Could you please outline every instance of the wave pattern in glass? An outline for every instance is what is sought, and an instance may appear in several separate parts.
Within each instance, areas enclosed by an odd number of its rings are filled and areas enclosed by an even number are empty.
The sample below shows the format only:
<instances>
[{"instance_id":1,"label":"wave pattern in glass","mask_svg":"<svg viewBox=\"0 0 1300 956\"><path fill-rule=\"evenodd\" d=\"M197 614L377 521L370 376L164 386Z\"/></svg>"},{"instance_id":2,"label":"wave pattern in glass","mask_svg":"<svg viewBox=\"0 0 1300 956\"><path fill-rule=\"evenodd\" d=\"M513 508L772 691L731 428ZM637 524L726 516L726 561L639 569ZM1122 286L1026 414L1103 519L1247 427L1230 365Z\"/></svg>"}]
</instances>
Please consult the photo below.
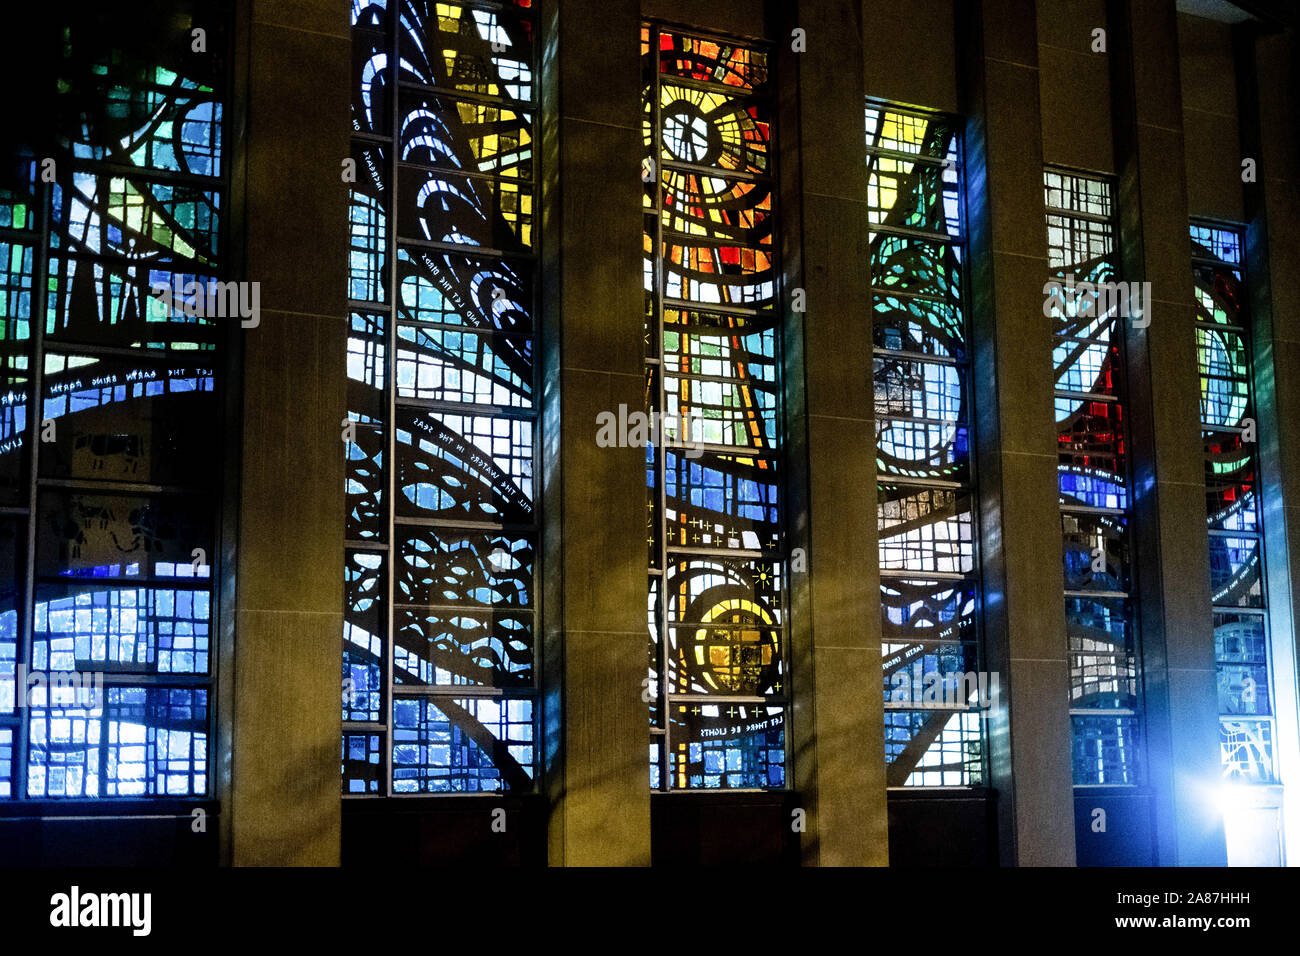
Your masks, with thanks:
<instances>
[{"instance_id":1,"label":"wave pattern in glass","mask_svg":"<svg viewBox=\"0 0 1300 956\"><path fill-rule=\"evenodd\" d=\"M647 450L649 580L651 785L660 789L777 789L786 786L787 674L784 541L781 529L781 425L778 283L775 259L772 111L766 51L645 24L641 37L644 78L644 236L646 311L646 409L673 421Z\"/></svg>"},{"instance_id":2,"label":"wave pattern in glass","mask_svg":"<svg viewBox=\"0 0 1300 956\"><path fill-rule=\"evenodd\" d=\"M343 793L351 796L531 791L535 777L537 526L534 481L538 445L535 364L535 19L528 3L438 3L421 0L353 0L353 155L358 173L351 196L349 402L356 440L347 446L347 553L343 666Z\"/></svg>"},{"instance_id":3,"label":"wave pattern in glass","mask_svg":"<svg viewBox=\"0 0 1300 956\"><path fill-rule=\"evenodd\" d=\"M885 746L889 786L978 786L985 780L985 740L980 701L962 692L946 695L942 704L925 698L924 687L931 674L954 677L983 670L978 621L979 594L971 442L969 343L963 306L965 251L962 223L959 125L949 116L871 103L865 113L873 321L875 434L879 482L877 492L884 658Z\"/></svg>"},{"instance_id":4,"label":"wave pattern in glass","mask_svg":"<svg viewBox=\"0 0 1300 956\"><path fill-rule=\"evenodd\" d=\"M1073 780L1075 785L1136 785L1142 781L1141 673L1132 591L1131 512L1124 354L1125 317L1116 298L1106 298L1105 284L1119 282L1111 182L1047 169L1044 177L1050 277L1062 290L1048 299L1054 334L1055 402L1070 682Z\"/></svg>"},{"instance_id":5,"label":"wave pattern in glass","mask_svg":"<svg viewBox=\"0 0 1300 956\"><path fill-rule=\"evenodd\" d=\"M1263 568L1263 540L1258 494L1259 473L1254 402L1251 332L1243 273L1245 240L1241 229L1193 222L1191 226L1191 251L1197 312L1196 328L1202 435L1205 457L1206 509L1209 540L1222 760L1225 778L1252 783L1270 783L1276 780L1267 610Z\"/></svg>"},{"instance_id":6,"label":"wave pattern in glass","mask_svg":"<svg viewBox=\"0 0 1300 956\"><path fill-rule=\"evenodd\" d=\"M64 83L81 94L78 120L60 132L54 183L43 183L36 158L21 158L17 175L0 182L0 500L6 513L0 520L0 797L12 799L204 798L211 795L212 683L216 627L214 590L221 451L219 406L221 354L231 320L203 316L153 295L153 286L205 285L225 278L222 213L228 194L224 153L223 56L190 53L190 28L199 6L179 4L173 41L159 45L149 69L129 68L119 51L91 51L72 36L59 63ZM210 51L225 49L228 23L220 5L204 6L202 19ZM176 297L192 302L193 289Z\"/></svg>"}]
</instances>

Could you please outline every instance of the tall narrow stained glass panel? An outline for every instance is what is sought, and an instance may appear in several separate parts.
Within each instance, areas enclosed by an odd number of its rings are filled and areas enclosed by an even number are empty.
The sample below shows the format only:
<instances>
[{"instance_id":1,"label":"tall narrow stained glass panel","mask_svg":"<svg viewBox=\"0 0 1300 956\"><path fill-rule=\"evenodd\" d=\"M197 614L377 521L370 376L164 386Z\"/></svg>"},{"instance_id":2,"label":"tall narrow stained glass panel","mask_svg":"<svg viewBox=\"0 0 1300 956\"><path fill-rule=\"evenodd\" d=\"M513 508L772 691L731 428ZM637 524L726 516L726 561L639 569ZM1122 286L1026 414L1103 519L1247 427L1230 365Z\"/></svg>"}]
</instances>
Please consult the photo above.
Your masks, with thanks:
<instances>
[{"instance_id":1,"label":"tall narrow stained glass panel","mask_svg":"<svg viewBox=\"0 0 1300 956\"><path fill-rule=\"evenodd\" d=\"M774 210L774 149L769 54L760 48L646 24L640 36L644 74L646 362L646 411L664 417L647 448L649 584L648 592L651 783L657 789L771 789L785 787L788 703L785 603L786 554L780 514L783 425L780 385L780 312Z\"/></svg>"},{"instance_id":2,"label":"tall narrow stained glass panel","mask_svg":"<svg viewBox=\"0 0 1300 956\"><path fill-rule=\"evenodd\" d=\"M875 428L883 654L885 743L888 786L977 786L985 781L985 726L980 714L992 703L990 683L983 667L979 617L979 582L972 466L970 356L963 297L965 262L959 125L952 117L872 103L866 109Z\"/></svg>"},{"instance_id":3,"label":"tall narrow stained glass panel","mask_svg":"<svg viewBox=\"0 0 1300 956\"><path fill-rule=\"evenodd\" d=\"M1202 436L1205 459L1206 502L1222 760L1226 779L1257 784L1275 782L1273 702L1263 561L1263 530L1258 497L1259 477L1250 319L1243 276L1244 238L1241 229L1206 223L1191 224L1191 247L1197 314L1196 328Z\"/></svg>"},{"instance_id":4,"label":"tall narrow stained glass panel","mask_svg":"<svg viewBox=\"0 0 1300 956\"><path fill-rule=\"evenodd\" d=\"M175 22L154 28L147 55L107 47L88 21L67 27L58 80L78 115L62 117L52 168L30 156L0 188L0 597L0 797L34 800L200 798L212 796L213 695L218 575L225 345L238 333L239 316L214 313L228 267L223 216L229 193L224 147L229 7L221 3L180 4ZM191 25L206 30L206 50L191 49Z\"/></svg>"},{"instance_id":5,"label":"tall narrow stained glass panel","mask_svg":"<svg viewBox=\"0 0 1300 956\"><path fill-rule=\"evenodd\" d=\"M1125 330L1139 301L1119 279L1113 189L1109 181L1048 169L1044 175L1050 275L1044 312L1054 329L1055 404L1069 664L1074 786L1140 784L1143 778L1141 660L1136 628L1131 531L1132 504L1124 359Z\"/></svg>"},{"instance_id":6,"label":"tall narrow stained glass panel","mask_svg":"<svg viewBox=\"0 0 1300 956\"><path fill-rule=\"evenodd\" d=\"M349 412L356 439L347 445L347 540L343 658L343 793L352 797L533 790L536 764L537 684L536 640L538 537L534 480L537 451L535 158L534 154L536 22L531 2L452 4L419 0L353 0L353 151L357 172L350 208L351 247L347 277L351 328L348 346Z\"/></svg>"}]
</instances>

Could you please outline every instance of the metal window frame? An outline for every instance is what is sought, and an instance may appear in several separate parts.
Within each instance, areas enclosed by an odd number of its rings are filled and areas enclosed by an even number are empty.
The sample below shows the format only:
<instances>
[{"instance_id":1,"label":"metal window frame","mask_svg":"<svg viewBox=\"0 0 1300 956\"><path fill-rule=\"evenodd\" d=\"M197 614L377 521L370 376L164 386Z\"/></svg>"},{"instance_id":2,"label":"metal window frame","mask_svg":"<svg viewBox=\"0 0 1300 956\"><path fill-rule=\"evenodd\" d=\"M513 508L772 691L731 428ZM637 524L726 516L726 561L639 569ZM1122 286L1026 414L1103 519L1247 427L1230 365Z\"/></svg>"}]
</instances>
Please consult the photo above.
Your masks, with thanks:
<instances>
[{"instance_id":1,"label":"metal window frame","mask_svg":"<svg viewBox=\"0 0 1300 956\"><path fill-rule=\"evenodd\" d=\"M778 133L775 78L777 70L774 44L749 38L729 37L651 17L641 17L640 28L648 31L649 54L656 59L652 87L642 78L643 95L650 95L650 155L654 171L654 202L655 228L651 258L653 337L643 365L646 377L653 376L656 405L661 412L669 406L664 373L668 365L663 352L665 309L704 310L746 317L759 315L763 311L741 304L715 304L665 296L664 238L671 234L663 225L663 169L706 174L729 180L770 183L771 220L774 224L771 251L774 315L777 319L774 356L776 413L779 445L775 454L763 455L735 446L704 444L703 450L770 460L775 464L780 547L772 553L720 548L668 547L666 528L666 449L682 447L678 442L666 441L655 447L656 510L657 566L647 568L647 578L658 578L656 687L660 724L649 726L650 743L658 742L659 787L650 787L653 794L721 794L782 792L792 790L791 691L790 653L788 531L784 503L788 498L787 455L788 429L781 327L785 286L778 233L780 221L778 154L774 147ZM783 693L771 696L669 694L667 688L669 631L691 622L668 622L669 554L684 557L722 557L768 561L780 567L782 620L773 630L780 631ZM659 67L660 36L666 32L762 53L767 57L767 100L770 105L768 167L766 175L728 171L664 159L662 104L663 71ZM672 724L671 705L690 702L700 706L741 705L757 709L778 708L783 712L784 779L782 787L674 787L671 770ZM672 85L735 96L756 96L759 92L672 76Z\"/></svg>"},{"instance_id":2,"label":"metal window frame","mask_svg":"<svg viewBox=\"0 0 1300 956\"><path fill-rule=\"evenodd\" d=\"M382 753L378 792L351 793L342 788L346 778L340 773L341 800L408 800L467 798L493 800L539 792L541 759L542 699L540 682L543 560L539 488L542 469L541 363L535 346L532 376L533 407L528 410L398 395L397 383L398 327L401 308L397 253L406 247L474 258L521 261L530 265L532 329L527 335L537 347L541 342L540 219L535 215L530 230L530 253L398 237L399 172L404 169L449 173L497 182L512 182L527 188L535 199L539 196L541 159L539 154L540 98L540 17L537 10L473 0L446 0L462 10L512 15L532 23L528 63L530 71L531 174L526 180L401 160L403 94L416 94L490 105L509 105L508 99L405 80L401 57L403 2L393 0L388 9L387 55L392 81L388 91L388 136L350 131L350 143L387 150L387 231L382 244L387 261L385 302L348 301L349 310L384 316L383 421L378 425L384 437L382 541L347 539L345 550L384 553L380 683L383 695L380 721L342 721L340 747L348 736L378 736ZM532 617L533 665L531 685L527 689L445 684L400 684L396 678L395 583L403 550L397 534L401 528L425 528L488 534L525 534L534 541L529 607L517 610ZM528 421L532 423L533 520L530 524L425 518L397 515L398 415L405 410ZM468 792L459 790L399 793L394 790L395 705L397 694L407 698L531 700L533 758L528 769L534 786L528 791L501 789ZM416 323L417 327L464 329L439 323ZM435 20L422 25L426 32L439 32ZM356 28L349 26L349 44ZM466 606L464 610L493 610Z\"/></svg>"},{"instance_id":3,"label":"metal window frame","mask_svg":"<svg viewBox=\"0 0 1300 956\"><path fill-rule=\"evenodd\" d=\"M30 440L24 477L28 492L26 503L0 509L5 516L26 518L15 668L31 665L37 585L38 501L45 490L81 490L111 494L206 496L211 547L207 588L184 588L209 595L207 671L181 674L106 669L85 671L102 678L104 686L168 686L206 690L206 754L203 793L77 797L28 796L31 710L20 700L21 690L15 682L15 711L0 719L0 726L13 728L9 797L0 798L3 813L83 813L89 820L116 817L144 818L157 813L188 812L195 807L218 813L226 791L218 760L225 741L219 706L227 678L222 655L233 634L233 614L227 612L233 596L233 572L226 559L233 553L234 515L238 509L224 481L204 490L185 486L45 477L40 476L40 442ZM212 85L213 100L220 107L219 175L207 176L64 155L64 169L106 178L117 177L190 186L211 192L218 198L216 233L220 255L217 266L205 273L218 282L234 277L233 170L236 152L229 146L235 100L234 55L237 31L235 4L223 6L225 71ZM213 369L215 418L221 437L216 443L222 472L236 459L230 423L239 420L238 400L242 392L241 346L237 324L214 328L211 349L176 350L83 343L70 338L56 341L50 348L62 353L124 358L205 360ZM27 435L34 435L42 422L53 192L51 184L35 178L35 200L30 209L38 228L1 230L4 239L34 245L30 324ZM60 250L60 256L95 266L108 260L129 266L130 259ZM107 748L108 710L105 702L101 715L101 754ZM138 86L165 94L174 90L147 81ZM108 765L100 763L98 781L105 782ZM141 581L142 586L158 586L152 577ZM68 191L66 171L58 184ZM39 162L35 155L23 159Z\"/></svg>"},{"instance_id":4,"label":"metal window frame","mask_svg":"<svg viewBox=\"0 0 1300 956\"><path fill-rule=\"evenodd\" d=\"M1257 526L1255 532L1235 532L1207 528L1207 536L1244 538L1256 541L1260 570L1261 605L1257 608L1215 604L1211 593L1211 620L1218 613L1261 618L1264 636L1266 677L1270 712L1266 715L1241 715L1243 719L1268 723L1274 748L1277 742L1277 721L1272 619L1269 609L1265 516L1261 503L1262 475L1258 443L1254 445L1251 456L1255 479L1256 511ZM1204 257L1193 252L1191 259L1194 284L1202 268L1227 269L1236 273L1239 285L1244 293L1249 287L1246 256L1246 227L1241 224L1192 216L1189 220L1189 229L1205 228L1215 232L1230 232L1237 236L1241 262L1231 263L1212 255ZM1246 358L1247 409L1253 417L1257 415L1256 396L1257 368L1248 299L1243 297L1238 318L1244 318L1245 322L1232 322L1226 325L1196 319L1194 329L1226 329L1240 334ZM1273 787L1280 785L1276 750L1270 756L1267 781L1243 782L1248 786ZM1197 421L1202 432L1236 433L1244 430L1240 426L1208 428L1203 421ZM1227 715L1219 713L1219 728ZM1215 654L1216 685L1219 660Z\"/></svg>"},{"instance_id":5,"label":"metal window frame","mask_svg":"<svg viewBox=\"0 0 1300 956\"><path fill-rule=\"evenodd\" d=\"M1127 621L1134 665L1135 708L1089 708L1069 707L1072 789L1109 788L1125 791L1141 790L1147 783L1148 727L1146 717L1145 683L1146 675L1138 600L1140 571L1133 529L1135 497L1131 428L1127 417L1121 424L1123 440L1129 450L1125 455L1123 475L1128 493L1128 506L1123 509L1071 505L1061 502L1058 509L1061 515L1108 515L1124 518L1124 534L1129 556L1127 591L1064 589L1063 598L1122 599L1128 602L1131 612ZM1107 226L1111 240L1108 256L1118 282L1122 271L1121 237L1117 183L1114 176L1063 166L1048 164L1043 167L1045 212L1044 223L1049 229L1051 217ZM1133 717L1137 724L1135 758L1128 766L1136 769L1136 780L1125 783L1081 783L1073 779L1074 718L1105 717ZM1048 174L1105 184L1108 191L1109 215L1070 210L1046 204ZM1120 383L1113 396L1054 387L1054 397L1116 404L1131 414L1128 383L1128 330L1126 325L1108 343L1117 349ZM1072 693L1074 676L1069 675Z\"/></svg>"},{"instance_id":6,"label":"metal window frame","mask_svg":"<svg viewBox=\"0 0 1300 956\"><path fill-rule=\"evenodd\" d=\"M971 273L967 224L965 118L959 115L867 95L864 109L893 112L924 119L940 118L952 124L954 132L958 236L919 229L868 223L869 237L889 235L956 247L961 250L962 275L955 305L960 312L966 354L964 358L932 356L910 350L885 349L872 344L873 374L876 357L921 361L965 370L962 399L968 412L965 425L971 447L967 463L967 481L957 482L901 476L877 476L876 486L897 485L918 489L934 488L969 493L972 537L971 571L966 573L918 571L878 568L881 579L903 581L922 579L970 584L975 592L974 647L979 670L987 668L982 547L980 528L978 456L974 452L974 432L977 415L975 390L971 385L975 350L981 347L972 336L969 313ZM961 785L908 784L888 787L890 792L913 793L944 791L976 793L988 790L990 775L990 736L986 712L969 705L951 710L952 713L973 713L979 717L980 739L979 780ZM865 155L943 169L948 167L947 160L885 148L866 147ZM890 290L887 295L930 302L949 302L947 298L911 290ZM878 423L883 420L945 424L950 420L936 420L877 412L874 417ZM874 333L874 302L879 289L872 280L872 263L868 260L868 284L873 308L868 320ZM906 706L893 707L886 698L884 710L905 712L918 709ZM962 647L973 646L968 642L943 642ZM912 772L925 772L919 767Z\"/></svg>"}]
</instances>

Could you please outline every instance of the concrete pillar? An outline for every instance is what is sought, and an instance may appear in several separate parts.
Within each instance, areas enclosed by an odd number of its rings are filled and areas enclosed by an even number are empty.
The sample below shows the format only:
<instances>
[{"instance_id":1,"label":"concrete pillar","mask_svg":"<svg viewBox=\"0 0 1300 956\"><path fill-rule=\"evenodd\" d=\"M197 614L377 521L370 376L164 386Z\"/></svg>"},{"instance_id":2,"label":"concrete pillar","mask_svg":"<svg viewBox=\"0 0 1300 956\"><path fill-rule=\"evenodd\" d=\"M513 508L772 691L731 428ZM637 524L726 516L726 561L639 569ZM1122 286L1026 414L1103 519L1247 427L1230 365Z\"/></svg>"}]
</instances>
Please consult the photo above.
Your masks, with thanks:
<instances>
[{"instance_id":1,"label":"concrete pillar","mask_svg":"<svg viewBox=\"0 0 1300 956\"><path fill-rule=\"evenodd\" d=\"M1122 276L1129 282L1150 282L1149 327L1130 324L1126 333L1132 454L1135 573L1145 704L1147 778L1154 798L1156 860L1161 865L1225 865L1226 851L1221 813L1212 795L1220 773L1208 541L1205 530L1204 466L1200 427L1194 300L1190 260L1175 4L1166 0L1113 0L1110 9L1110 42Z\"/></svg>"},{"instance_id":2,"label":"concrete pillar","mask_svg":"<svg viewBox=\"0 0 1300 956\"><path fill-rule=\"evenodd\" d=\"M990 728L992 783L998 792L1000 858L1004 864L1069 866L1075 862L1068 706L1068 670L1055 453L1051 324L1042 314L1042 286L1048 273L1043 197L1043 156L1034 0L973 0L960 6L958 27L966 117L966 179L971 270L970 324L973 344L981 552L984 576L984 613L988 667L1001 674L1006 706L995 713Z\"/></svg>"},{"instance_id":3,"label":"concrete pillar","mask_svg":"<svg viewBox=\"0 0 1300 956\"><path fill-rule=\"evenodd\" d=\"M544 786L551 806L548 845L551 865L644 865L650 863L649 727L642 693L648 658L644 448L599 448L594 440L599 412L643 408L643 303L641 249L641 80L639 70L639 8L635 0L546 0L542 7L542 96L543 442Z\"/></svg>"},{"instance_id":4,"label":"concrete pillar","mask_svg":"<svg viewBox=\"0 0 1300 956\"><path fill-rule=\"evenodd\" d=\"M240 62L247 68L244 125L235 124L235 197L241 196L245 257L242 279L261 283L261 325L244 331L243 409L235 628L233 655L233 709L231 779L229 858L235 865L334 865L339 861L340 781L340 654L343 569L343 456L340 422L345 413L345 286L341 273L347 260L346 189L340 178L340 161L348 156L350 47L347 5L318 0L289 3L248 0L239 22Z\"/></svg>"},{"instance_id":5,"label":"concrete pillar","mask_svg":"<svg viewBox=\"0 0 1300 956\"><path fill-rule=\"evenodd\" d=\"M888 865L888 851L877 545L868 218L859 6L857 0L801 0L775 28L779 82L778 124L781 228L786 311L784 351L788 433L786 517L792 555L807 556L807 572L792 559L790 633L793 686L793 783L807 811L808 829L802 840L803 861L810 865ZM787 38L795 27L805 30L806 51L794 54ZM791 291L805 290L807 313L791 312Z\"/></svg>"}]
</instances>

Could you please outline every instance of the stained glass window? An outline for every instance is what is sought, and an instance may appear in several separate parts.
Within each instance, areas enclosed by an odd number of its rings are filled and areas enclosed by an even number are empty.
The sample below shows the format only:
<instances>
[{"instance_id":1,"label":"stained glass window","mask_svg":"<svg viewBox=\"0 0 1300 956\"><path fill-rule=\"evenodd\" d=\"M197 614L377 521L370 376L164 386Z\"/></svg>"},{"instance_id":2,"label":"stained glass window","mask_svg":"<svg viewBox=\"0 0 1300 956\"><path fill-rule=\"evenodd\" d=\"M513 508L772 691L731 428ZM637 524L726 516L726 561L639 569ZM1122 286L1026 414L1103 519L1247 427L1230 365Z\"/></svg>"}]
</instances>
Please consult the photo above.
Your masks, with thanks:
<instances>
[{"instance_id":1,"label":"stained glass window","mask_svg":"<svg viewBox=\"0 0 1300 956\"><path fill-rule=\"evenodd\" d=\"M25 157L0 187L0 626L0 797L27 799L203 797L211 794L212 707L221 454L222 355L243 316L206 307L235 288L227 283L223 212L229 196L224 148L227 8L222 3L180 8L171 34L150 49L148 64L98 42L86 22L65 31L59 81L79 115L62 118L53 155ZM205 51L192 49L191 26L206 30Z\"/></svg>"},{"instance_id":2,"label":"stained glass window","mask_svg":"<svg viewBox=\"0 0 1300 956\"><path fill-rule=\"evenodd\" d=\"M785 603L786 556L781 520L782 411L780 397L780 313L775 241L772 101L768 52L750 46L646 24L641 35L644 84L646 411L666 416L662 434L646 446L649 572L648 595L651 783L656 789L770 789L786 785L788 696Z\"/></svg>"},{"instance_id":3,"label":"stained glass window","mask_svg":"<svg viewBox=\"0 0 1300 956\"><path fill-rule=\"evenodd\" d=\"M1142 303L1118 277L1115 217L1111 182L1049 169L1044 172L1050 278L1045 309L1054 330L1055 404L1069 664L1074 785L1135 785L1142 781L1141 673L1133 593L1130 481L1124 355L1125 328Z\"/></svg>"},{"instance_id":4,"label":"stained glass window","mask_svg":"<svg viewBox=\"0 0 1300 956\"><path fill-rule=\"evenodd\" d=\"M971 444L970 355L963 296L965 261L959 124L949 116L872 103L866 109L875 425L887 781L890 786L976 786L984 782L985 727L980 715L992 702L988 676L983 669L979 621L979 583Z\"/></svg>"},{"instance_id":5,"label":"stained glass window","mask_svg":"<svg viewBox=\"0 0 1300 956\"><path fill-rule=\"evenodd\" d=\"M1201 391L1201 423L1205 460L1206 507L1209 542L1221 747L1225 777L1252 783L1275 782L1273 715L1263 561L1262 525L1257 492L1259 475L1255 420L1251 332L1243 278L1244 236L1239 228L1194 222L1191 227L1191 247L1197 311L1197 354Z\"/></svg>"},{"instance_id":6,"label":"stained glass window","mask_svg":"<svg viewBox=\"0 0 1300 956\"><path fill-rule=\"evenodd\" d=\"M538 449L536 366L535 102L536 24L532 4L354 0L352 10L353 72L352 147L356 168L350 211L348 401L355 438L347 446L342 785L344 795L369 796L526 791L533 789L537 759L536 575L539 555L534 476Z\"/></svg>"}]
</instances>

